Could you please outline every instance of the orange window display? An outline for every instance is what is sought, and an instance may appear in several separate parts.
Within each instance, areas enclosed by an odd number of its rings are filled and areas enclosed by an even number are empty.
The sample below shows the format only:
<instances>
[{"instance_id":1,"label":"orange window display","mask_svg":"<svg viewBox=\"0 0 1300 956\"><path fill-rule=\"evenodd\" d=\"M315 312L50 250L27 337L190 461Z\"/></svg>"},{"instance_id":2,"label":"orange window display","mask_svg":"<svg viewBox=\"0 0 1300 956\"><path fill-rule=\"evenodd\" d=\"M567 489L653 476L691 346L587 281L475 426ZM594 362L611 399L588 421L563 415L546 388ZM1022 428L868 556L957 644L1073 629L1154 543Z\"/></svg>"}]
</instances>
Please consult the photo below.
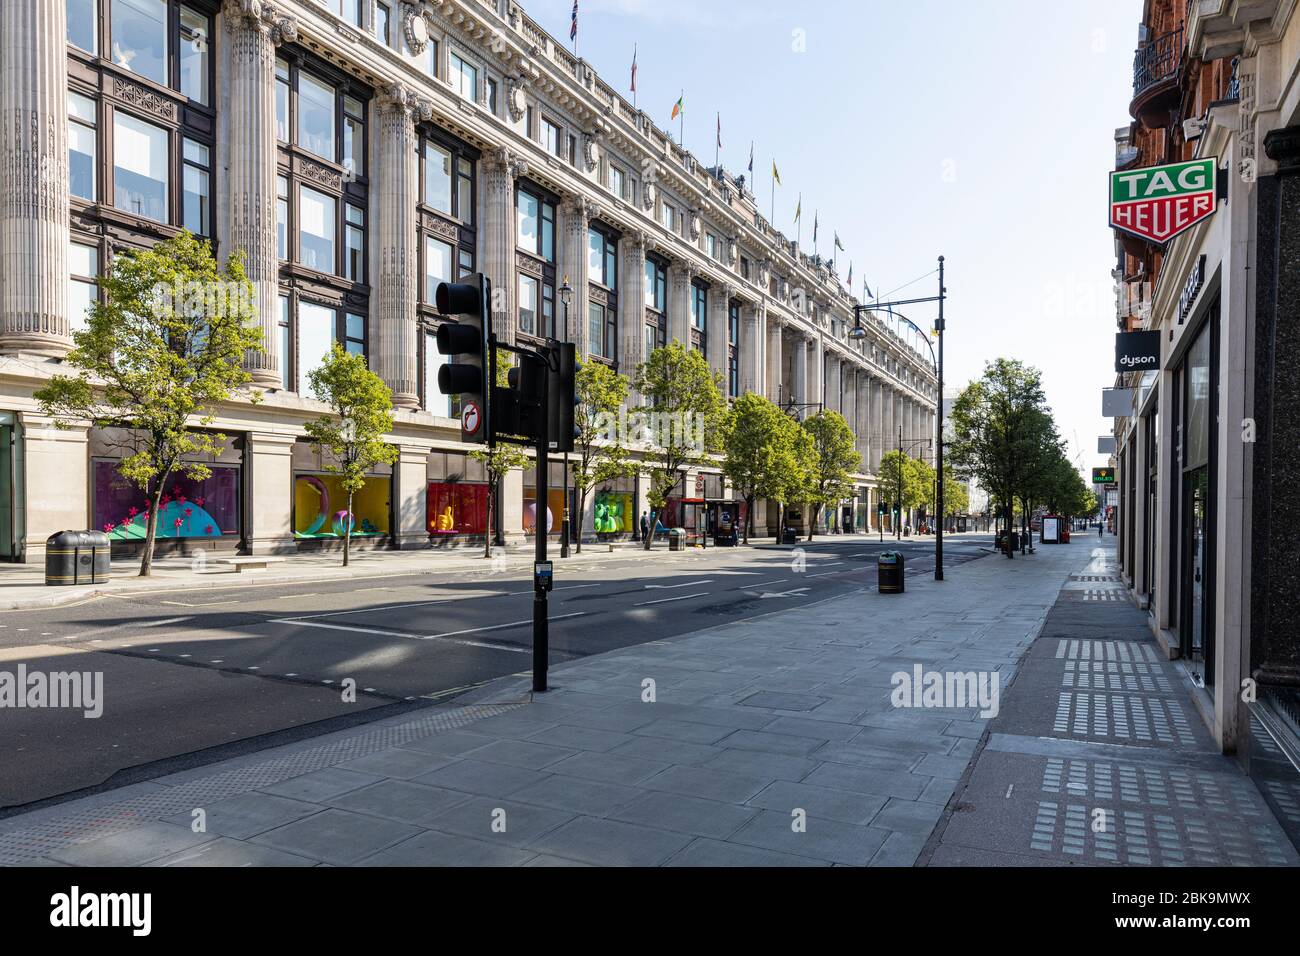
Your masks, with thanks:
<instances>
[{"instance_id":1,"label":"orange window display","mask_svg":"<svg viewBox=\"0 0 1300 956\"><path fill-rule=\"evenodd\" d=\"M469 535L482 535L487 533L488 523L488 485L480 483L456 482L428 482L426 519L428 533L434 536Z\"/></svg>"}]
</instances>

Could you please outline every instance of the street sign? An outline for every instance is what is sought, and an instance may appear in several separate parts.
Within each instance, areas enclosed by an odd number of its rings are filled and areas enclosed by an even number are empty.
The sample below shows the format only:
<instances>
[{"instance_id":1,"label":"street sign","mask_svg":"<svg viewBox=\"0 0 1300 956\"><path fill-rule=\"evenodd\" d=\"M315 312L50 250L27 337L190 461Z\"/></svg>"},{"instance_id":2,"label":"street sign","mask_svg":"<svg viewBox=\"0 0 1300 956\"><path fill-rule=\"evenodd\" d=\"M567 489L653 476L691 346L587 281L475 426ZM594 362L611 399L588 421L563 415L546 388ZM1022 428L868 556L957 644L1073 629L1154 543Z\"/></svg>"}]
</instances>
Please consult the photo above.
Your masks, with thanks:
<instances>
[{"instance_id":1,"label":"street sign","mask_svg":"<svg viewBox=\"0 0 1300 956\"><path fill-rule=\"evenodd\" d=\"M1106 418L1125 417L1131 413L1135 397L1135 389L1102 389L1102 416Z\"/></svg>"},{"instance_id":2,"label":"street sign","mask_svg":"<svg viewBox=\"0 0 1300 956\"><path fill-rule=\"evenodd\" d=\"M466 403L462 413L462 427L464 432L471 434L477 432L479 428L480 412L478 405L473 400Z\"/></svg>"},{"instance_id":3,"label":"street sign","mask_svg":"<svg viewBox=\"0 0 1300 956\"><path fill-rule=\"evenodd\" d=\"M1110 226L1162 245L1215 212L1217 188L1217 156L1185 162L1110 173Z\"/></svg>"},{"instance_id":4,"label":"street sign","mask_svg":"<svg viewBox=\"0 0 1300 956\"><path fill-rule=\"evenodd\" d=\"M1092 470L1092 482L1095 484L1107 484L1115 482L1115 469L1111 467L1094 467Z\"/></svg>"},{"instance_id":5,"label":"street sign","mask_svg":"<svg viewBox=\"0 0 1300 956\"><path fill-rule=\"evenodd\" d=\"M1161 335L1159 331L1132 331L1115 333L1115 371L1119 373L1159 369L1161 357Z\"/></svg>"}]
</instances>

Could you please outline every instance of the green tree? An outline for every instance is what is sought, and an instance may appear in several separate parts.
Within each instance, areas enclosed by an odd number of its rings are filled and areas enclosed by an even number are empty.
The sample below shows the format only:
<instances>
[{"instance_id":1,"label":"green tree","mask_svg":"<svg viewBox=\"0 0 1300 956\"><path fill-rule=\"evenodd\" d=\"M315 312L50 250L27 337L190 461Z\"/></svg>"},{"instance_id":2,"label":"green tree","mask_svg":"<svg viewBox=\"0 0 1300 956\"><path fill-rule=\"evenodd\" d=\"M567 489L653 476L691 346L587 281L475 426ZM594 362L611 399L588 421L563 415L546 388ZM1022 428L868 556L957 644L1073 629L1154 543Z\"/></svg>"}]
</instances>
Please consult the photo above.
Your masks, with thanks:
<instances>
[{"instance_id":1,"label":"green tree","mask_svg":"<svg viewBox=\"0 0 1300 956\"><path fill-rule=\"evenodd\" d=\"M645 401L640 410L649 439L650 485L647 495L651 510L645 548L651 547L658 518L672 490L681 479L684 469L703 460L720 446L722 422L726 411L722 375L712 370L700 351L686 349L677 339L667 345L654 349L646 361L636 368L635 387Z\"/></svg>"},{"instance_id":2,"label":"green tree","mask_svg":"<svg viewBox=\"0 0 1300 956\"><path fill-rule=\"evenodd\" d=\"M318 450L328 450L335 460L325 465L326 471L339 475L341 484L347 495L347 514L344 524L343 567L349 566L354 494L365 487L367 473L377 465L393 463L397 458L397 448L383 439L392 430L394 422L390 391L379 376L369 370L364 356L348 353L337 341L319 366L311 371L308 377L311 389L319 400L330 406L334 415L321 417L305 425L306 435Z\"/></svg>"},{"instance_id":3,"label":"green tree","mask_svg":"<svg viewBox=\"0 0 1300 956\"><path fill-rule=\"evenodd\" d=\"M834 411L822 410L803 421L802 426L812 439L813 451L807 486L809 503L812 512L807 539L812 540L822 507L834 507L845 498L854 495L855 486L850 475L861 468L861 456L855 449L854 434L845 419Z\"/></svg>"},{"instance_id":4,"label":"green tree","mask_svg":"<svg viewBox=\"0 0 1300 956\"><path fill-rule=\"evenodd\" d=\"M878 474L880 491L883 499L889 503L890 511L894 516L894 531L899 532L901 524L901 512L921 505L927 501L927 485L918 469L918 461L895 449L883 453Z\"/></svg>"},{"instance_id":5,"label":"green tree","mask_svg":"<svg viewBox=\"0 0 1300 956\"><path fill-rule=\"evenodd\" d=\"M133 453L120 462L119 473L145 491L150 500L139 576L150 576L163 486L177 470L196 480L208 477L210 469L187 458L221 452L226 436L204 430L214 421L214 408L252 380L242 363L245 356L262 350L252 287L246 277L241 253L233 254L221 270L207 243L184 232L149 249L118 254L99 283L103 298L92 306L86 327L72 333L74 346L64 360L79 371L76 376L56 375L33 395L59 429L89 421L94 427L134 429ZM260 401L261 392L253 391L253 401Z\"/></svg>"},{"instance_id":6,"label":"green tree","mask_svg":"<svg viewBox=\"0 0 1300 956\"><path fill-rule=\"evenodd\" d=\"M628 399L630 381L601 362L589 361L580 365L575 380L576 403L574 414L575 436L573 445L578 459L573 463L572 481L577 501L577 553L581 553L586 494L595 486L634 474L637 468L636 463L629 460L618 425L618 413Z\"/></svg>"},{"instance_id":7,"label":"green tree","mask_svg":"<svg viewBox=\"0 0 1300 956\"><path fill-rule=\"evenodd\" d=\"M748 504L744 535L746 544L752 531L754 504L757 498L785 501L792 484L798 485L800 465L796 457L798 423L768 399L755 393L746 393L736 400L723 423L722 447L724 456L723 472Z\"/></svg>"}]
</instances>

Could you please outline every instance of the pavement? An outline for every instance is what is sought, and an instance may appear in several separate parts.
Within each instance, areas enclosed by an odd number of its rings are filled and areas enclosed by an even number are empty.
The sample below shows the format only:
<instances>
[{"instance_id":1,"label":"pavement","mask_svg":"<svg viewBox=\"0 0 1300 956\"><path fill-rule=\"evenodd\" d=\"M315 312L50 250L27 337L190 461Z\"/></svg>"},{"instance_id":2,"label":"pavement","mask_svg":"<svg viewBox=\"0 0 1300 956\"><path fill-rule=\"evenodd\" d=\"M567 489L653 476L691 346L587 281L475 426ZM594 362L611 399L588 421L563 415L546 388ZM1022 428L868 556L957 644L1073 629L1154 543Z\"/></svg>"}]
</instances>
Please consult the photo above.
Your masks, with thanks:
<instances>
[{"instance_id":1,"label":"pavement","mask_svg":"<svg viewBox=\"0 0 1300 956\"><path fill-rule=\"evenodd\" d=\"M1111 548L1080 538L1012 561L992 556L951 568L944 583L914 574L901 596L861 587L802 606L555 664L548 693L532 695L526 675L502 678L443 704L0 820L0 865L504 865L737 866L1295 863L1294 852L1233 760L1212 753L1172 665L1158 660L1136 610L1112 592ZM910 674L922 672L996 674L1002 689L995 718L976 705L894 706L894 674ZM1098 808L1111 830L1091 828Z\"/></svg>"}]
</instances>

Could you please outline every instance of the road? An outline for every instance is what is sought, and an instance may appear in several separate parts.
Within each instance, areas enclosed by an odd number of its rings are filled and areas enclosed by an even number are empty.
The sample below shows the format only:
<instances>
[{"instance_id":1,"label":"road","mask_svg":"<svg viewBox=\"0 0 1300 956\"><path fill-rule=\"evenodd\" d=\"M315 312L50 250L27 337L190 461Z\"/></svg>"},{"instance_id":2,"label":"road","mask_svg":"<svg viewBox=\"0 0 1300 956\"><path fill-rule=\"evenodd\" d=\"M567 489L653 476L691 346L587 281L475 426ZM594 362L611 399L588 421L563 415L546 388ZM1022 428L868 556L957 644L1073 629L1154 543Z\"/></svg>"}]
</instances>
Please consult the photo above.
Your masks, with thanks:
<instances>
[{"instance_id":1,"label":"road","mask_svg":"<svg viewBox=\"0 0 1300 956\"><path fill-rule=\"evenodd\" d=\"M103 673L103 715L93 720L72 709L0 709L0 816L69 794L112 788L458 696L494 678L527 671L531 665L532 581L524 571L494 572L486 561L483 570L396 575L390 578L282 584L243 579L230 587L103 597L74 607L0 613L0 668ZM677 637L717 624L820 601L874 584L876 554L895 546L904 552L908 575L933 574L933 538L896 541L857 534L801 545L802 567L789 548L714 548L674 554L589 554L557 561L550 603L552 663L641 643ZM990 535L964 535L945 539L945 568L988 554Z\"/></svg>"}]
</instances>

